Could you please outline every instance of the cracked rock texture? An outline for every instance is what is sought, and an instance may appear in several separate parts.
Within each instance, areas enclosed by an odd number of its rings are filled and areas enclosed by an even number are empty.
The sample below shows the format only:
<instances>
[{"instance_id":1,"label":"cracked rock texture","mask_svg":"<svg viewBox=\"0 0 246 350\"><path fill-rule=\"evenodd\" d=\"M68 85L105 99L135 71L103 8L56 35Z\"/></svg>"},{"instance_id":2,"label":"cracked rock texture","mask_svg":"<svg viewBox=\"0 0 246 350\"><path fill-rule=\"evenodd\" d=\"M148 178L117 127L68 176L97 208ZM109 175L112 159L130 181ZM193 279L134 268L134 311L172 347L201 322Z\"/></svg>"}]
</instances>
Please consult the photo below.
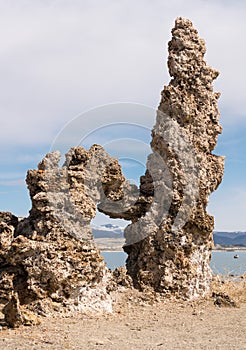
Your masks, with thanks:
<instances>
[{"instance_id":1,"label":"cracked rock texture","mask_svg":"<svg viewBox=\"0 0 246 350\"><path fill-rule=\"evenodd\" d=\"M119 286L134 286L141 290L159 292L164 295L188 299L204 295L208 292L212 275L210 265L214 220L206 211L209 195L216 190L222 179L224 167L224 158L213 154L221 129L217 104L219 93L213 92L212 83L219 73L204 62L205 44L189 20L178 18L172 31L172 39L169 43L168 67L172 80L163 90L151 141L152 152L148 158L145 175L141 177L139 189L124 178L117 160L109 156L101 146L93 145L88 151L81 147L74 147L67 152L65 163L60 167L60 152L48 153L39 164L37 170L29 170L26 179L32 203L29 218L19 219L9 212L0 213L0 303L4 306L2 311L8 324L13 327L23 324L37 324L40 316L49 315L54 311L67 312L75 310L85 311L112 312L112 299L109 292ZM96 214L96 208L113 218L121 218L133 221L125 230L126 243L124 249L128 254L126 275L125 270L118 269L112 275L107 269L93 238L90 223Z\"/></svg>"},{"instance_id":2,"label":"cracked rock texture","mask_svg":"<svg viewBox=\"0 0 246 350\"><path fill-rule=\"evenodd\" d=\"M47 315L54 311L74 310L112 312L112 301L106 290L111 277L105 265L104 260L94 242L90 226L90 222L96 213L96 204L103 198L118 200L123 197L122 184L125 180L117 160L106 154L102 147L95 145L88 151L80 147L72 148L66 155L66 162L60 169L59 164L60 156L59 152L48 153L38 166L38 170L29 170L26 179L32 202L32 206L29 217L18 222L18 218L10 213L0 213L0 259L1 263L0 278L0 301L4 306L3 311L7 323L13 327L22 324L36 323L36 319L31 312L35 315Z\"/></svg>"},{"instance_id":3,"label":"cracked rock texture","mask_svg":"<svg viewBox=\"0 0 246 350\"><path fill-rule=\"evenodd\" d=\"M153 199L149 211L137 221L127 227L125 231L126 243L124 249L128 254L127 269L133 280L135 286L141 290L152 289L168 295L188 299L206 294L209 289L212 274L210 268L211 249L213 244L212 235L215 220L206 211L209 195L216 190L222 179L224 168L224 158L212 153L217 144L217 136L223 131L219 123L219 113L217 103L220 94L213 92L212 82L219 74L216 70L208 66L204 59L204 55L206 51L204 40L200 39L197 31L189 20L182 18L177 18L172 33L172 38L168 45L169 51L168 63L169 73L172 78L168 86L165 86L161 94L161 100L157 113L156 123L152 131L152 138L151 145L153 153L149 156L147 164L147 172L142 182L148 187L153 189Z\"/></svg>"}]
</instances>

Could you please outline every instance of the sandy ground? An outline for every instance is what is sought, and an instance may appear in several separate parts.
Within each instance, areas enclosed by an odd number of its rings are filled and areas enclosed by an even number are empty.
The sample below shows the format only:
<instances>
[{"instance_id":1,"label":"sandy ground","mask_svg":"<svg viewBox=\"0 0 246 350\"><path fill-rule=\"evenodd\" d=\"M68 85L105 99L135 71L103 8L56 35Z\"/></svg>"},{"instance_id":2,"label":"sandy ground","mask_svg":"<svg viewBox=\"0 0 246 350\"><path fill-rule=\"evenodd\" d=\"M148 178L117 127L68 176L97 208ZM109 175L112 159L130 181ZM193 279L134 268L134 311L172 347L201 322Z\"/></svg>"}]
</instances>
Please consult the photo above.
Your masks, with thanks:
<instances>
[{"instance_id":1,"label":"sandy ground","mask_svg":"<svg viewBox=\"0 0 246 350\"><path fill-rule=\"evenodd\" d=\"M169 350L174 349L190 350L197 349L221 349L226 350L235 349L239 350L246 349L246 303L242 303L237 307L221 307L215 306L212 299L195 302L152 302L138 299L134 295L123 292L116 294L115 311L113 315L90 316L75 314L71 317L43 318L41 325L14 329L1 329L0 334L0 350L45 349L86 349L129 350L144 349L148 350L157 349Z\"/></svg>"}]
</instances>

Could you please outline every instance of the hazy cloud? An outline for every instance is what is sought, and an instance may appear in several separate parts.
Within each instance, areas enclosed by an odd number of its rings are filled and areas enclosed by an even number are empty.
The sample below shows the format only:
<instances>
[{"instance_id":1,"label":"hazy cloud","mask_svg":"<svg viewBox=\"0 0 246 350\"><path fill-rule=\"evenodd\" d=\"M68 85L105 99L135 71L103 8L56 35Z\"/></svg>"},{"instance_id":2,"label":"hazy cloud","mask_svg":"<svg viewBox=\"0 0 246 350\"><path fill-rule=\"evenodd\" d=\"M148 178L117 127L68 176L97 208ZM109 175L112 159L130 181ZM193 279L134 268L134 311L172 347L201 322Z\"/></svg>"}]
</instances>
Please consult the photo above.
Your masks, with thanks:
<instances>
[{"instance_id":1,"label":"hazy cloud","mask_svg":"<svg viewBox=\"0 0 246 350\"><path fill-rule=\"evenodd\" d=\"M110 102L121 101L139 102L157 107L162 87L169 79L166 66L167 42L170 38L170 30L176 17L180 15L190 18L198 29L201 36L206 39L208 50L207 57L208 63L221 71L221 76L215 84L216 88L222 92L221 107L224 112L223 122L245 122L244 104L245 96L244 84L246 51L243 39L246 29L245 15L246 5L244 1L231 2L217 1L185 1L177 0L168 3L162 0L134 2L130 1L118 2L110 0L98 1L31 1L18 0L14 1L0 1L0 29L2 33L0 51L1 97L0 97L2 124L0 137L3 142L34 143L50 142L62 126L73 117L85 109Z\"/></svg>"},{"instance_id":2,"label":"hazy cloud","mask_svg":"<svg viewBox=\"0 0 246 350\"><path fill-rule=\"evenodd\" d=\"M246 211L246 200L245 202L246 194L246 187L239 187L235 185L230 187L225 190L219 189L213 196L208 208L209 213L215 216L215 229L219 231L246 231L245 215Z\"/></svg>"},{"instance_id":3,"label":"hazy cloud","mask_svg":"<svg viewBox=\"0 0 246 350\"><path fill-rule=\"evenodd\" d=\"M18 186L23 184L26 182L22 179L18 179L20 180L3 180L5 181L0 180L0 186Z\"/></svg>"},{"instance_id":4,"label":"hazy cloud","mask_svg":"<svg viewBox=\"0 0 246 350\"><path fill-rule=\"evenodd\" d=\"M0 153L2 177L2 201L11 210L11 205L18 206L19 213L23 213L30 204L27 193L22 198L21 191L17 201L6 195L6 188L20 178L6 174L23 172L23 179L27 168L35 166L40 159L39 155L49 149L53 142L59 144L60 139L56 137L65 125L72 125L71 120L85 111L100 105L117 102L133 102L151 106L156 109L159 103L161 90L170 80L166 66L167 48L175 18L181 16L191 19L208 46L206 57L208 64L219 70L221 74L215 83L215 89L223 93L219 101L225 133L219 140L225 143L217 148L222 153L225 149L229 155L227 175L233 182L236 175L230 175L230 163L236 156L245 167L243 141L233 142L245 136L246 114L244 108L245 101L246 51L245 39L246 27L246 2L241 0L177 0L169 1L157 0L125 1L105 0L0 0L0 31L1 35L0 56L0 113L1 117L0 140ZM245 191L234 191L225 184L213 198L210 204L220 228L242 227L245 210ZM89 117L81 125L83 132L103 123L106 113L97 116L91 123ZM71 128L65 140L69 145L79 138L81 129ZM98 141L108 142L102 136ZM129 150L129 145L125 145L125 153ZM139 152L139 147L135 146L135 152ZM235 169L242 172L242 166ZM241 131L235 133L234 129Z\"/></svg>"}]
</instances>

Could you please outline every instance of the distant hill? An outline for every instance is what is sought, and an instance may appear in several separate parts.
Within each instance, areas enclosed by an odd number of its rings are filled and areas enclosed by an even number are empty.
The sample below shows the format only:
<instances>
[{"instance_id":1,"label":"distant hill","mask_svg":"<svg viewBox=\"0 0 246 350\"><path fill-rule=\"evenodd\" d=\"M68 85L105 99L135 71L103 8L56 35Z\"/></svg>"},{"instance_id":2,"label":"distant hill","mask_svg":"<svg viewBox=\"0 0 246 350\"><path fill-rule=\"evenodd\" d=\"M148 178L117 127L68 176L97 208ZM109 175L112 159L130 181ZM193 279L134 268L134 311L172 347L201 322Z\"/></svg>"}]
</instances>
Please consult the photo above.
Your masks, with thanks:
<instances>
[{"instance_id":1,"label":"distant hill","mask_svg":"<svg viewBox=\"0 0 246 350\"><path fill-rule=\"evenodd\" d=\"M215 231L213 235L215 245L228 246L237 246L246 247L246 232L219 232Z\"/></svg>"},{"instance_id":2,"label":"distant hill","mask_svg":"<svg viewBox=\"0 0 246 350\"><path fill-rule=\"evenodd\" d=\"M122 238L124 237L123 232L124 234L124 227L121 227L116 225L108 224L104 224L106 225L95 226L97 225L92 225L92 231L95 239L96 238Z\"/></svg>"},{"instance_id":3,"label":"distant hill","mask_svg":"<svg viewBox=\"0 0 246 350\"><path fill-rule=\"evenodd\" d=\"M221 232L215 231L213 234L214 241L215 245L226 246L230 247L231 246L237 246L246 247L246 232ZM106 225L97 226L93 225L92 228L93 234L95 238L123 238L124 236L124 227L121 227L116 225L108 224L104 224Z\"/></svg>"}]
</instances>

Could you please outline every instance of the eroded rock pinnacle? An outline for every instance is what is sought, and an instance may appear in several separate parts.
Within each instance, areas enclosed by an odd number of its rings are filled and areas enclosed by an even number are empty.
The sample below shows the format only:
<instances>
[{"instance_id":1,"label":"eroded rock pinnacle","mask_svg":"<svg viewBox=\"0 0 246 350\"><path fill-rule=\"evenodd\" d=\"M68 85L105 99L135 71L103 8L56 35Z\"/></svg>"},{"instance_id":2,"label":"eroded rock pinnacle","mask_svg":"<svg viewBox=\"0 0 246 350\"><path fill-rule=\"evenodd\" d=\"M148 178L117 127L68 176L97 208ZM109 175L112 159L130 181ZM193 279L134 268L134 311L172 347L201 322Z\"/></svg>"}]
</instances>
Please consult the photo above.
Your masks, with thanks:
<instances>
[{"instance_id":1,"label":"eroded rock pinnacle","mask_svg":"<svg viewBox=\"0 0 246 350\"><path fill-rule=\"evenodd\" d=\"M29 170L26 179L32 203L29 217L21 220L10 213L0 213L0 303L4 305L3 312L10 326L38 323L37 315L46 315L55 311L74 310L112 311L112 301L108 292L112 278L93 239L90 223L97 209L113 218L121 218L133 221L125 230L126 243L124 249L127 253L127 272L132 278L134 286L140 290L159 292L167 296L189 299L205 295L209 290L212 275L210 265L214 219L206 211L209 195L216 190L222 180L224 168L224 158L213 154L221 130L217 101L220 94L213 91L212 82L219 74L204 61L205 44L189 20L178 18L172 31L172 38L169 44L168 68L172 81L163 89L151 141L152 152L148 158L145 175L141 177L139 189L124 178L117 160L109 156L101 146L94 145L87 151L81 147L74 147L66 155L66 162L60 167L60 152L49 153L39 164L37 170Z\"/></svg>"},{"instance_id":2,"label":"eroded rock pinnacle","mask_svg":"<svg viewBox=\"0 0 246 350\"><path fill-rule=\"evenodd\" d=\"M168 47L169 51L168 63L169 73L172 78L169 84L165 86L161 94L161 100L157 113L156 123L153 129L151 145L153 152L149 157L147 166L148 170L145 179L145 183L152 184L154 191L152 208L138 222L128 226L125 231L126 241L125 251L128 253L127 268L136 286L142 290L150 288L163 293L189 299L203 295L208 292L212 275L210 267L211 250L213 245L212 236L214 225L214 219L206 211L209 195L216 190L222 179L224 168L224 157L217 156L212 153L217 143L217 137L222 131L219 121L219 113L217 101L220 94L213 91L212 81L220 74L214 69L208 66L204 59L204 55L206 51L204 40L200 39L197 31L189 20L182 18L177 18Z\"/></svg>"}]
</instances>

